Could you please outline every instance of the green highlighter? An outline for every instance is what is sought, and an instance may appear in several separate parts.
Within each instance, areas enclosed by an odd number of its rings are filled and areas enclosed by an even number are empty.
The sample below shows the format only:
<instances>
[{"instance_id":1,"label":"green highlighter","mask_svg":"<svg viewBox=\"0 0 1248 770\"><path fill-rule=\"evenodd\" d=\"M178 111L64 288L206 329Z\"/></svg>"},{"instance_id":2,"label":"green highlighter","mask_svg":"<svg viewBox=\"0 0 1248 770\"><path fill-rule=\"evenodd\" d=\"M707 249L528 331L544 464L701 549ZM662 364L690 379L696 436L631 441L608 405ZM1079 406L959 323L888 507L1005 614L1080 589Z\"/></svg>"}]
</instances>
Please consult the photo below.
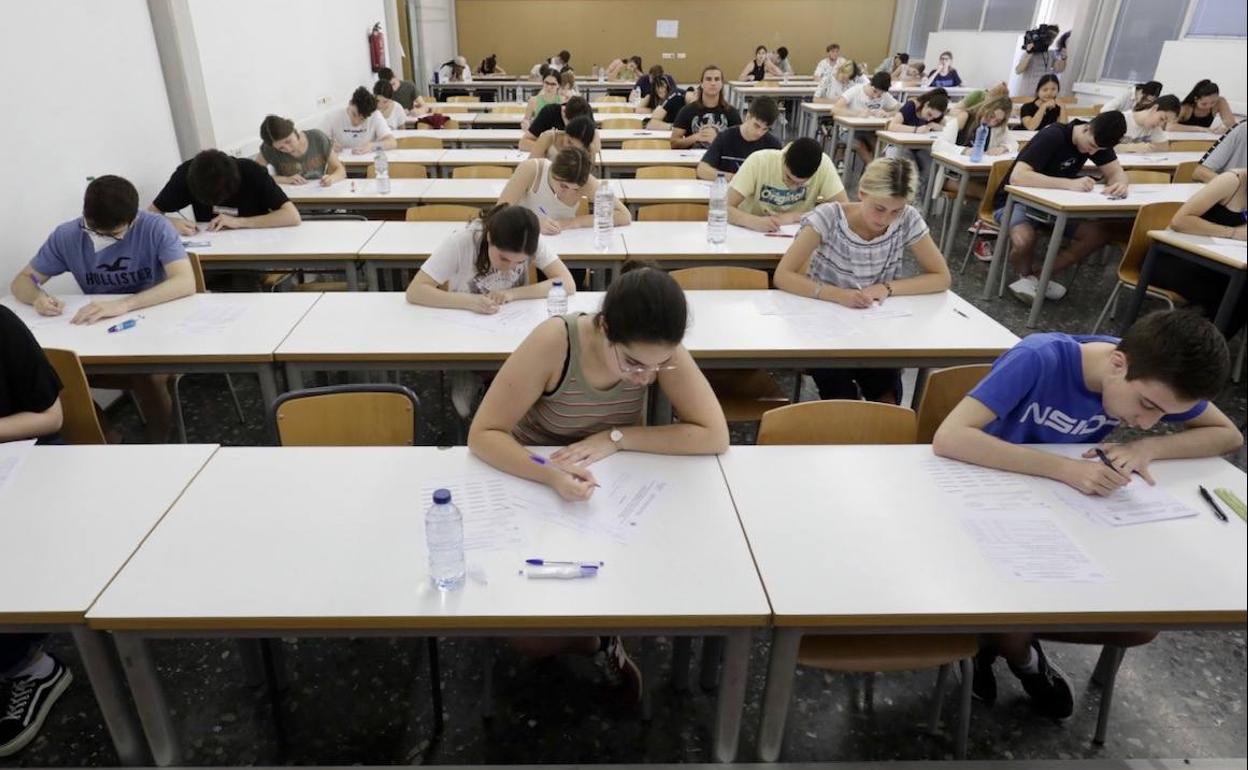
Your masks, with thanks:
<instances>
[{"instance_id":1,"label":"green highlighter","mask_svg":"<svg viewBox=\"0 0 1248 770\"><path fill-rule=\"evenodd\" d=\"M1239 498L1236 494L1225 488L1216 488L1214 491L1216 495L1242 519L1248 520L1248 510L1246 510L1244 501Z\"/></svg>"}]
</instances>

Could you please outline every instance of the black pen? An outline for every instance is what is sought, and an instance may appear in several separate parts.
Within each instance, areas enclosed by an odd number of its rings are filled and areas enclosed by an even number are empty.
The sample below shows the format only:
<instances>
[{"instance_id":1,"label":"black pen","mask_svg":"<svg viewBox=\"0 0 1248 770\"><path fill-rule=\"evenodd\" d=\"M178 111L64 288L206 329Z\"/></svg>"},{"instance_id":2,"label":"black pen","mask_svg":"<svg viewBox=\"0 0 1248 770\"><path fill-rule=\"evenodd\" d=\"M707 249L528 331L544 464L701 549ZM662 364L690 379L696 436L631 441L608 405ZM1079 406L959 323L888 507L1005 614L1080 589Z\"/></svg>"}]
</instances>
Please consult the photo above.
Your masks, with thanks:
<instances>
[{"instance_id":1,"label":"black pen","mask_svg":"<svg viewBox=\"0 0 1248 770\"><path fill-rule=\"evenodd\" d=\"M963 317L964 318L969 318L969 316L965 313L959 309L955 307L956 308L952 308L955 313Z\"/></svg>"},{"instance_id":2,"label":"black pen","mask_svg":"<svg viewBox=\"0 0 1248 770\"><path fill-rule=\"evenodd\" d=\"M1094 450L1097 456L1102 463L1120 475L1129 478L1129 474L1127 474L1117 467L1114 464L1103 451L1099 447Z\"/></svg>"},{"instance_id":3,"label":"black pen","mask_svg":"<svg viewBox=\"0 0 1248 770\"><path fill-rule=\"evenodd\" d=\"M1215 516L1224 523L1228 523L1228 518L1225 513L1222 512L1208 491L1201 485L1199 485L1199 490L1200 494L1206 501L1212 509Z\"/></svg>"}]
</instances>

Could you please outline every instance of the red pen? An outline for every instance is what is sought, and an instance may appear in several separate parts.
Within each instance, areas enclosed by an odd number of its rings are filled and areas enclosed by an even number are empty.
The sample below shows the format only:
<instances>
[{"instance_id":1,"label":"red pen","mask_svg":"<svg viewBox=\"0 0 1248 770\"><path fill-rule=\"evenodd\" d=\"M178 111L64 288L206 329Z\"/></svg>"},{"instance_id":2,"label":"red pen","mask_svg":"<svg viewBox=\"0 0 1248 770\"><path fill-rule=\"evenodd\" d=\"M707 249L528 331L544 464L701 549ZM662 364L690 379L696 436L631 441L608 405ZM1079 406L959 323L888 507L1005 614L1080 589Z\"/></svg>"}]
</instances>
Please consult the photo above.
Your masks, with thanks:
<instances>
[{"instance_id":1,"label":"red pen","mask_svg":"<svg viewBox=\"0 0 1248 770\"><path fill-rule=\"evenodd\" d=\"M768 232L763 234L768 237L789 238L795 237L794 235L786 233L776 232Z\"/></svg>"}]
</instances>

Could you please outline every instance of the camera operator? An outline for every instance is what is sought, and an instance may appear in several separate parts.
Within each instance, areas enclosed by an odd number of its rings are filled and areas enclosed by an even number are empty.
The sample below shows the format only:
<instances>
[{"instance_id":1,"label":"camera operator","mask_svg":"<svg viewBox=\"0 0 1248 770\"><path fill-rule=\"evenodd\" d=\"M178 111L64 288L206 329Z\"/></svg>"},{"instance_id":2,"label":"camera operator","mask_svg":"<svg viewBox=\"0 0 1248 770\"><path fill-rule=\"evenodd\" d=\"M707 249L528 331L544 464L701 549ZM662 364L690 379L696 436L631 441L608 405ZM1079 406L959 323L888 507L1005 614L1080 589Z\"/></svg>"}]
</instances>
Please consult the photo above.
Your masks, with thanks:
<instances>
[{"instance_id":1,"label":"camera operator","mask_svg":"<svg viewBox=\"0 0 1248 770\"><path fill-rule=\"evenodd\" d=\"M1025 32L1022 52L1015 66L1015 73L1018 77L1011 90L1013 94L1033 94L1042 76L1050 74L1056 75L1065 71L1067 64L1067 52L1066 47L1070 32L1059 35L1058 25L1042 24L1036 28Z\"/></svg>"}]
</instances>

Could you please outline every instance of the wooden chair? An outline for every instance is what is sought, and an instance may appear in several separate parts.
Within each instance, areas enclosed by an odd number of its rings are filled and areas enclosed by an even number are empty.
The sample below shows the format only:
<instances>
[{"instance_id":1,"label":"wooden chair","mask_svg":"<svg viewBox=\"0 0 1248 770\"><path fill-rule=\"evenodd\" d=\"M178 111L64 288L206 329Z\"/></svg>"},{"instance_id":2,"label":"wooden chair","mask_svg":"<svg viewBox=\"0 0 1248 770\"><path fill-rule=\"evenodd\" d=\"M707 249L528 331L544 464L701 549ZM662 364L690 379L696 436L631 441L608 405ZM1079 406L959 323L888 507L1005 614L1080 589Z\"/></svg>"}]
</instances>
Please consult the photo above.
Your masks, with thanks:
<instances>
[{"instance_id":1,"label":"wooden chair","mask_svg":"<svg viewBox=\"0 0 1248 770\"><path fill-rule=\"evenodd\" d=\"M1113 317L1120 291L1124 289L1132 292L1138 283L1142 264L1151 242L1147 234L1150 230L1166 229L1182 204L1178 202L1159 202L1142 206L1137 213L1129 238L1117 271L1117 281L1091 333L1096 334L1107 316ZM1150 285L1148 294L1165 302L1172 310L1182 299L1181 294Z\"/></svg>"},{"instance_id":2,"label":"wooden chair","mask_svg":"<svg viewBox=\"0 0 1248 770\"><path fill-rule=\"evenodd\" d=\"M1194 182L1194 172L1199 165L1199 161L1186 161L1179 164L1173 173L1171 181L1175 184L1182 184Z\"/></svg>"},{"instance_id":3,"label":"wooden chair","mask_svg":"<svg viewBox=\"0 0 1248 770\"><path fill-rule=\"evenodd\" d=\"M481 209L472 206L451 204L433 204L407 208L404 221L444 221L467 222L479 216Z\"/></svg>"},{"instance_id":4,"label":"wooden chair","mask_svg":"<svg viewBox=\"0 0 1248 770\"><path fill-rule=\"evenodd\" d=\"M423 179L428 178L426 167L422 164L406 162L391 162L389 165L389 176L393 179ZM376 172L375 165L370 163L367 168L366 176L371 179L376 177Z\"/></svg>"},{"instance_id":5,"label":"wooden chair","mask_svg":"<svg viewBox=\"0 0 1248 770\"><path fill-rule=\"evenodd\" d=\"M729 422L755 422L769 411L789 403L789 399L765 369L748 370L708 370L704 372ZM766 271L740 267L708 266L671 271L670 275L686 291L709 290L765 290L770 287Z\"/></svg>"},{"instance_id":6,"label":"wooden chair","mask_svg":"<svg viewBox=\"0 0 1248 770\"><path fill-rule=\"evenodd\" d=\"M622 142L621 148L625 150L668 150L672 149L670 140L656 139L638 139L636 140L626 140Z\"/></svg>"},{"instance_id":7,"label":"wooden chair","mask_svg":"<svg viewBox=\"0 0 1248 770\"><path fill-rule=\"evenodd\" d=\"M695 169L691 167L675 166L652 166L648 167L639 167L635 174L635 179L697 179Z\"/></svg>"},{"instance_id":8,"label":"wooden chair","mask_svg":"<svg viewBox=\"0 0 1248 770\"><path fill-rule=\"evenodd\" d=\"M614 96L603 96L596 100L602 103L627 103L627 97L616 95Z\"/></svg>"},{"instance_id":9,"label":"wooden chair","mask_svg":"<svg viewBox=\"0 0 1248 770\"><path fill-rule=\"evenodd\" d=\"M397 138L397 143L398 149L443 149L443 144L441 138L431 137L409 137Z\"/></svg>"},{"instance_id":10,"label":"wooden chair","mask_svg":"<svg viewBox=\"0 0 1248 770\"><path fill-rule=\"evenodd\" d=\"M601 129L636 129L639 125L638 121L629 119L611 118L601 120Z\"/></svg>"},{"instance_id":11,"label":"wooden chair","mask_svg":"<svg viewBox=\"0 0 1248 770\"><path fill-rule=\"evenodd\" d=\"M993 216L994 212L993 201L996 192L1005 179L1008 171L1013 163L1013 159L1003 159L993 162L977 214L977 232L972 238L959 271L964 272L976 245L981 238L980 233L986 229L995 233L999 227ZM1003 231L997 237L1009 237ZM1009 270L1002 270L1003 277Z\"/></svg>"},{"instance_id":12,"label":"wooden chair","mask_svg":"<svg viewBox=\"0 0 1248 770\"><path fill-rule=\"evenodd\" d=\"M497 114L522 114L526 111L526 107L523 105L501 105L491 110L492 113Z\"/></svg>"},{"instance_id":13,"label":"wooden chair","mask_svg":"<svg viewBox=\"0 0 1248 770\"><path fill-rule=\"evenodd\" d=\"M515 169L501 166L479 165L481 166L469 166L455 167L452 171L452 179L510 179Z\"/></svg>"},{"instance_id":14,"label":"wooden chair","mask_svg":"<svg viewBox=\"0 0 1248 770\"><path fill-rule=\"evenodd\" d=\"M929 372L917 409L917 443L930 444L936 431L949 413L987 374L992 366L988 364L976 364L943 368Z\"/></svg>"},{"instance_id":15,"label":"wooden chair","mask_svg":"<svg viewBox=\"0 0 1248 770\"><path fill-rule=\"evenodd\" d=\"M1173 140L1168 142L1168 150L1175 152L1191 151L1192 152L1204 152L1211 148L1214 142L1207 140Z\"/></svg>"},{"instance_id":16,"label":"wooden chair","mask_svg":"<svg viewBox=\"0 0 1248 770\"><path fill-rule=\"evenodd\" d=\"M1035 98L1033 95L1020 95L1010 97L1013 104L1018 105L1024 104L1031 101Z\"/></svg>"},{"instance_id":17,"label":"wooden chair","mask_svg":"<svg viewBox=\"0 0 1248 770\"><path fill-rule=\"evenodd\" d=\"M687 203L670 203L668 204L657 204L642 206L638 209L638 222L674 221L705 222L708 217L709 204ZM765 284L762 288L767 288Z\"/></svg>"},{"instance_id":18,"label":"wooden chair","mask_svg":"<svg viewBox=\"0 0 1248 770\"><path fill-rule=\"evenodd\" d=\"M479 96L471 95L460 95L458 96L454 96L448 97L445 101L448 103L479 103L481 100Z\"/></svg>"},{"instance_id":19,"label":"wooden chair","mask_svg":"<svg viewBox=\"0 0 1248 770\"><path fill-rule=\"evenodd\" d=\"M1060 96L1056 99L1057 103L1064 105L1072 105L1077 104L1078 98L1072 95L1073 96Z\"/></svg>"},{"instance_id":20,"label":"wooden chair","mask_svg":"<svg viewBox=\"0 0 1248 770\"><path fill-rule=\"evenodd\" d=\"M279 397L271 408L271 421L280 446L410 446L414 444L420 404L417 396L405 386L389 384L373 384L323 387L292 391Z\"/></svg>"},{"instance_id":21,"label":"wooden chair","mask_svg":"<svg viewBox=\"0 0 1248 770\"><path fill-rule=\"evenodd\" d=\"M455 114L468 113L472 111L466 106L462 104L450 103L445 103L438 108L437 111L442 114Z\"/></svg>"},{"instance_id":22,"label":"wooden chair","mask_svg":"<svg viewBox=\"0 0 1248 770\"><path fill-rule=\"evenodd\" d=\"M1171 174L1163 171L1159 171L1136 169L1131 169L1126 172L1128 181L1133 184L1169 184L1171 181Z\"/></svg>"},{"instance_id":23,"label":"wooden chair","mask_svg":"<svg viewBox=\"0 0 1248 770\"><path fill-rule=\"evenodd\" d=\"M1084 107L1072 106L1066 106L1066 115L1067 119L1082 118L1092 118L1099 114L1103 104L1096 104Z\"/></svg>"},{"instance_id":24,"label":"wooden chair","mask_svg":"<svg viewBox=\"0 0 1248 770\"><path fill-rule=\"evenodd\" d=\"M870 686L875 672L907 671L938 666L937 682L930 715L932 731L938 727L945 683L952 665L957 663L961 672L960 713L955 743L955 758L964 759L969 734L974 656L979 645L975 634L841 635L803 635L798 654L798 664L831 671L862 674L867 678L865 690L869 699L874 688ZM760 425L758 443L762 445L858 444L913 444L916 437L915 412L900 406L861 401L831 400L807 402L779 408L765 414ZM837 515L832 509L812 515Z\"/></svg>"},{"instance_id":25,"label":"wooden chair","mask_svg":"<svg viewBox=\"0 0 1248 770\"><path fill-rule=\"evenodd\" d=\"M42 351L59 378L62 388L59 395L63 417L59 435L67 444L103 444L107 443L81 362L73 350L46 348Z\"/></svg>"}]
</instances>

